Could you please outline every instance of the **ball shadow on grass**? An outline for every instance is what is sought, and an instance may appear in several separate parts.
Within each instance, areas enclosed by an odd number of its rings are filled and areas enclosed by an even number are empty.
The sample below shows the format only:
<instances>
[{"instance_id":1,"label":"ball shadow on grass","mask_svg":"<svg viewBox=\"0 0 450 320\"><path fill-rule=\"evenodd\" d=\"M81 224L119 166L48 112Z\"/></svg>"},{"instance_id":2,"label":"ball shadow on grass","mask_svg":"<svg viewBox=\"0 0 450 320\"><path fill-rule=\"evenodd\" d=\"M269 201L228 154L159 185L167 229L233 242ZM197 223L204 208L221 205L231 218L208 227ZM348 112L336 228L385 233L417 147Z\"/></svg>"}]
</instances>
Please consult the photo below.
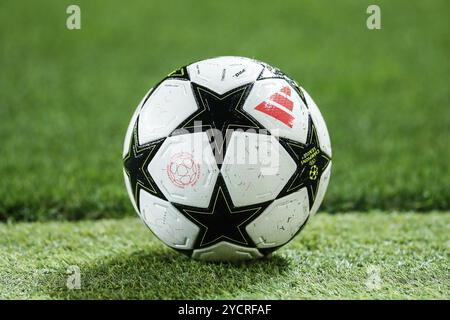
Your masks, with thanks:
<instances>
[{"instance_id":1,"label":"ball shadow on grass","mask_svg":"<svg viewBox=\"0 0 450 320\"><path fill-rule=\"evenodd\" d=\"M267 297L247 294L253 292L263 292L265 287L276 281L283 281L283 276L288 267L288 261L284 257L274 256L238 264L226 263L210 263L195 261L170 250L155 250L155 252L150 252L137 251L131 254L119 256L102 261L90 266L80 266L81 276L81 289L70 289L66 287L67 275L53 276L45 280L47 283L46 287L51 289L47 293L52 297L58 299L178 299L233 298L228 294L232 293L233 297L262 299Z\"/></svg>"}]
</instances>

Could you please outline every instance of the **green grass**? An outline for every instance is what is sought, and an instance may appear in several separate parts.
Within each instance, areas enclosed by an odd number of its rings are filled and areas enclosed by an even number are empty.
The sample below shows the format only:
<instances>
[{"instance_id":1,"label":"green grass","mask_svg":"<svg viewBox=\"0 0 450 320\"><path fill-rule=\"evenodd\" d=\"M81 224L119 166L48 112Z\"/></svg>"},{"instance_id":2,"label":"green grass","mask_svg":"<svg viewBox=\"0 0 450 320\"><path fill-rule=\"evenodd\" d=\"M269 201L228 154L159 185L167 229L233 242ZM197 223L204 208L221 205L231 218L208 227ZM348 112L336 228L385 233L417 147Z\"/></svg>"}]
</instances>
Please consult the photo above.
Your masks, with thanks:
<instances>
[{"instance_id":1,"label":"green grass","mask_svg":"<svg viewBox=\"0 0 450 320\"><path fill-rule=\"evenodd\" d=\"M165 298L203 299L208 298L280 298L284 299L315 298L325 299L329 298L450 299L449 243L450 225L450 214L433 212L428 214L372 212L365 214L355 213L339 215L320 214L314 218L300 235L291 243L278 251L270 258L240 265L204 263L191 260L163 246L137 218L74 222L46 222L1 224L0 230L0 298L43 298L48 299L87 298L91 299L110 298ZM81 272L81 290L66 289L66 271L69 265L77 265ZM372 268L378 270L379 282L374 273L369 273L377 286L367 287L368 271Z\"/></svg>"},{"instance_id":2,"label":"green grass","mask_svg":"<svg viewBox=\"0 0 450 320\"><path fill-rule=\"evenodd\" d=\"M366 27L366 7L374 1L285 1L281 6L269 0L250 2L172 0L168 1L76 1L82 11L82 30L69 32L65 27L67 1L32 2L4 1L0 2L0 177L0 220L34 220L118 217L133 213L123 186L121 167L121 145L127 124L136 105L147 90L171 70L190 61L218 55L240 55L254 57L277 66L298 80L312 95L322 110L330 131L334 153L333 175L323 209L333 212L376 208L390 210L450 210L449 136L450 115L448 111L450 72L448 59L450 32L447 24L450 2L444 0L422 2L400 1L376 1L382 8L382 30L370 32Z\"/></svg>"}]
</instances>

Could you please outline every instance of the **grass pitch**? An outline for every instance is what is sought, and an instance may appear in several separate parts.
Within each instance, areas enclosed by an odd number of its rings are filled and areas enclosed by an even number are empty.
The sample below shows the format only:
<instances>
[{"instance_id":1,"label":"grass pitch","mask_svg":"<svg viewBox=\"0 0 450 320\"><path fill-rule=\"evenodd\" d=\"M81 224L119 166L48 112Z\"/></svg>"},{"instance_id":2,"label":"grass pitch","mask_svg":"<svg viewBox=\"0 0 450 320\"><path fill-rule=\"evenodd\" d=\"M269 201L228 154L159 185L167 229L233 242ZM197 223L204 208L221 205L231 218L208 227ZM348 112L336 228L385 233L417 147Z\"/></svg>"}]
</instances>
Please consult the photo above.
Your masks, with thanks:
<instances>
[{"instance_id":1,"label":"grass pitch","mask_svg":"<svg viewBox=\"0 0 450 320\"><path fill-rule=\"evenodd\" d=\"M111 298L128 299L134 298L159 299L253 298L260 299L313 299L379 298L400 299L450 299L449 241L450 227L450 213L430 213L426 214L374 212L363 214L355 212L340 215L318 214L296 239L269 258L241 265L204 263L191 260L162 245L137 218L75 222L48 222L1 224L0 230L0 298L89 299ZM81 289L67 289L67 268L72 265L79 266L81 274Z\"/></svg>"},{"instance_id":2,"label":"grass pitch","mask_svg":"<svg viewBox=\"0 0 450 320\"><path fill-rule=\"evenodd\" d=\"M72 1L41 1L34 3L3 1L0 5L0 154L0 220L34 220L118 217L133 213L123 186L121 167L121 146L128 122L136 105L148 89L174 68L192 61L219 55L240 55L257 58L279 67L297 80L309 91L320 107L329 127L333 150L333 174L323 209L329 212L370 210L374 208L390 210L450 210L449 133L450 123L449 100L450 65L448 61L450 30L447 25L450 2L445 0L420 2L402 1L377 1L382 13L382 30L371 31L366 28L367 6L373 2L355 1L283 1L282 5L266 0L250 2L171 0L169 5L163 1L82 1L76 1L81 9L81 30L66 30L66 8Z\"/></svg>"}]
</instances>

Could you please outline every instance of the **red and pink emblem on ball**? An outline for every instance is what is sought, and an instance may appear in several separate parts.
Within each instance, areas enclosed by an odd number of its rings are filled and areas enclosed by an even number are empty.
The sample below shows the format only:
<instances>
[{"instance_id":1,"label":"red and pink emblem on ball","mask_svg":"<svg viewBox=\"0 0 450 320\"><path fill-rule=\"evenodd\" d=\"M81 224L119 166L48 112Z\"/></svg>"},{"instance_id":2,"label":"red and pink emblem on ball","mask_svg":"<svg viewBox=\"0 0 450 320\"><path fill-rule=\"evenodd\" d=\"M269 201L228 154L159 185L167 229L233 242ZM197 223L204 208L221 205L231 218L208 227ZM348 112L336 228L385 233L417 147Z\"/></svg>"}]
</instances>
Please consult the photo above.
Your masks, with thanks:
<instances>
[{"instance_id":1,"label":"red and pink emblem on ball","mask_svg":"<svg viewBox=\"0 0 450 320\"><path fill-rule=\"evenodd\" d=\"M167 173L169 178L173 184L181 188L185 188L187 186L194 186L198 180L200 175L200 168L198 164L194 161L192 154L185 152L180 152L173 155L170 160L169 164L167 166Z\"/></svg>"}]
</instances>

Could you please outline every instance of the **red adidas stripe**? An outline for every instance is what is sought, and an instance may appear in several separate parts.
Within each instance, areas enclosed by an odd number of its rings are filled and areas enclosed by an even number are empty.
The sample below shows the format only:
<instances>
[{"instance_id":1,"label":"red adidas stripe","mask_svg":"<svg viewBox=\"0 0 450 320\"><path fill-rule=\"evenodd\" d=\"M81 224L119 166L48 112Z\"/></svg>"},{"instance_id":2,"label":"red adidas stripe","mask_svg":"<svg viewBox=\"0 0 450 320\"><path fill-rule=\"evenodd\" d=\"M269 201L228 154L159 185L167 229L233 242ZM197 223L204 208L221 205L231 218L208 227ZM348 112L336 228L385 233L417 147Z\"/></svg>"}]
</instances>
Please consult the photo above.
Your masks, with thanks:
<instances>
[{"instance_id":1,"label":"red adidas stripe","mask_svg":"<svg viewBox=\"0 0 450 320\"><path fill-rule=\"evenodd\" d=\"M283 96L278 93L274 93L269 99L292 111L293 107L293 102L289 99L287 97Z\"/></svg>"},{"instance_id":2,"label":"red adidas stripe","mask_svg":"<svg viewBox=\"0 0 450 320\"><path fill-rule=\"evenodd\" d=\"M286 86L284 87L280 90L280 91L285 94L289 96L291 95L291 91L290 87Z\"/></svg>"},{"instance_id":3,"label":"red adidas stripe","mask_svg":"<svg viewBox=\"0 0 450 320\"><path fill-rule=\"evenodd\" d=\"M294 119L294 117L285 111L276 106L266 102L262 102L256 106L255 109L268 115L282 122L289 127L292 128Z\"/></svg>"}]
</instances>

